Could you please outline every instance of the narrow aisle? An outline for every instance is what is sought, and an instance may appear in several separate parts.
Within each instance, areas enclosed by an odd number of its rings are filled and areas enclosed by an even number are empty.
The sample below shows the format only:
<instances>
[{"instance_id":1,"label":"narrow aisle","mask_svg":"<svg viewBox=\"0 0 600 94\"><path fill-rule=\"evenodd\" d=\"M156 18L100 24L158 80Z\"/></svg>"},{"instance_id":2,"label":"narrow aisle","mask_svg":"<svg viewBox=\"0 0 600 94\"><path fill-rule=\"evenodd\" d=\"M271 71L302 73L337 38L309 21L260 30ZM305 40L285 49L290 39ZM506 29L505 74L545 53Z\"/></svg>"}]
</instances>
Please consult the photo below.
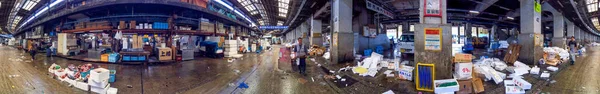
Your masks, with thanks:
<instances>
[{"instance_id":1,"label":"narrow aisle","mask_svg":"<svg viewBox=\"0 0 600 94\"><path fill-rule=\"evenodd\" d=\"M319 83L320 81L318 76L315 77L317 70L310 70L318 68L310 68L316 66L307 62L307 70L308 76L304 76L300 75L296 72L291 72L285 69L292 69L290 68L279 68L281 63L286 63L288 62L278 62L279 50L279 46L273 46L273 50L266 51L259 56L257 62L260 62L256 70L249 75L244 81L250 86L246 89L241 89L239 88L234 91L233 94L243 93L244 94L335 94L329 86L323 85ZM283 67L290 67L288 63L288 65ZM312 79L316 80L314 83Z\"/></svg>"},{"instance_id":2,"label":"narrow aisle","mask_svg":"<svg viewBox=\"0 0 600 94\"><path fill-rule=\"evenodd\" d=\"M8 94L43 94L47 93L54 94L79 94L83 93L83 91L68 87L67 85L56 80L46 73L36 70L37 67L44 67L42 66L31 66L37 64L29 64L32 63L42 63L40 60L32 61L28 55L22 51L11 47L5 46L0 46L0 52L3 52L0 55L0 61L2 62L2 66L0 66L0 92Z\"/></svg>"},{"instance_id":3,"label":"narrow aisle","mask_svg":"<svg viewBox=\"0 0 600 94\"><path fill-rule=\"evenodd\" d=\"M553 79L558 82L551 84L547 87L543 89L543 92L547 92L559 94L600 94L600 61L597 59L600 58L600 47L593 47L588 49L588 50L584 56L581 56L576 59L577 61L575 65L571 65L564 69Z\"/></svg>"}]
</instances>

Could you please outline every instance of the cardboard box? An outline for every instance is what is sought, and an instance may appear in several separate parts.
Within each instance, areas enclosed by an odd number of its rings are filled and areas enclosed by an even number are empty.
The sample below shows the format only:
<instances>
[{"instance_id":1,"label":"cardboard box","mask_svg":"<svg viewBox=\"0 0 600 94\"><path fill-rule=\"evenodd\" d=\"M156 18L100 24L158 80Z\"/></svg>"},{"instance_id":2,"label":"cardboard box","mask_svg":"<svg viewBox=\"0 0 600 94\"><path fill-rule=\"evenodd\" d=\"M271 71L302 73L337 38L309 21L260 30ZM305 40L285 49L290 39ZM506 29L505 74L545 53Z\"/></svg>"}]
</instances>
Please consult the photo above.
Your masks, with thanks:
<instances>
[{"instance_id":1,"label":"cardboard box","mask_svg":"<svg viewBox=\"0 0 600 94\"><path fill-rule=\"evenodd\" d=\"M455 63L455 71L454 69L457 79L462 80L467 80L472 78L473 66L473 64L471 63Z\"/></svg>"},{"instance_id":2,"label":"cardboard box","mask_svg":"<svg viewBox=\"0 0 600 94\"><path fill-rule=\"evenodd\" d=\"M172 53L170 48L158 48L159 50L159 60L172 60L172 54L174 53Z\"/></svg>"},{"instance_id":3,"label":"cardboard box","mask_svg":"<svg viewBox=\"0 0 600 94\"><path fill-rule=\"evenodd\" d=\"M137 26L136 21L130 21L129 25L129 29L136 29Z\"/></svg>"},{"instance_id":4,"label":"cardboard box","mask_svg":"<svg viewBox=\"0 0 600 94\"><path fill-rule=\"evenodd\" d=\"M81 89L85 91L89 91L89 85L87 83L83 82L75 82L77 83L73 86L79 89Z\"/></svg>"},{"instance_id":5,"label":"cardboard box","mask_svg":"<svg viewBox=\"0 0 600 94\"><path fill-rule=\"evenodd\" d=\"M472 62L473 56L471 54L457 53L456 53L454 57L455 57L455 62L465 63L470 62Z\"/></svg>"},{"instance_id":6,"label":"cardboard box","mask_svg":"<svg viewBox=\"0 0 600 94\"><path fill-rule=\"evenodd\" d=\"M472 81L474 92L475 93L480 93L484 91L485 90L484 88L482 79L478 78L473 78Z\"/></svg>"},{"instance_id":7,"label":"cardboard box","mask_svg":"<svg viewBox=\"0 0 600 94\"><path fill-rule=\"evenodd\" d=\"M120 21L119 24L118 29L125 29L127 25L126 25L125 21Z\"/></svg>"},{"instance_id":8,"label":"cardboard box","mask_svg":"<svg viewBox=\"0 0 600 94\"><path fill-rule=\"evenodd\" d=\"M452 93L460 90L458 89L460 88L457 80L455 79L445 79L443 80L435 80L434 83L435 85L434 90L435 88L434 92L437 94L444 93ZM441 83L442 84L444 83L456 83L456 85L451 86L439 87Z\"/></svg>"},{"instance_id":9,"label":"cardboard box","mask_svg":"<svg viewBox=\"0 0 600 94\"><path fill-rule=\"evenodd\" d=\"M459 85L459 92L458 90L457 94L471 94L473 91L473 84L471 80L461 80L463 81L458 81Z\"/></svg>"},{"instance_id":10,"label":"cardboard box","mask_svg":"<svg viewBox=\"0 0 600 94\"><path fill-rule=\"evenodd\" d=\"M110 87L110 85L107 85L103 87L90 87L90 91L94 92L95 93L102 94L106 94L107 92Z\"/></svg>"},{"instance_id":11,"label":"cardboard box","mask_svg":"<svg viewBox=\"0 0 600 94\"><path fill-rule=\"evenodd\" d=\"M97 68L95 69L90 71L90 75L89 79L96 82L101 82L108 81L109 77L110 71L104 68ZM89 80L88 82L90 82Z\"/></svg>"}]
</instances>

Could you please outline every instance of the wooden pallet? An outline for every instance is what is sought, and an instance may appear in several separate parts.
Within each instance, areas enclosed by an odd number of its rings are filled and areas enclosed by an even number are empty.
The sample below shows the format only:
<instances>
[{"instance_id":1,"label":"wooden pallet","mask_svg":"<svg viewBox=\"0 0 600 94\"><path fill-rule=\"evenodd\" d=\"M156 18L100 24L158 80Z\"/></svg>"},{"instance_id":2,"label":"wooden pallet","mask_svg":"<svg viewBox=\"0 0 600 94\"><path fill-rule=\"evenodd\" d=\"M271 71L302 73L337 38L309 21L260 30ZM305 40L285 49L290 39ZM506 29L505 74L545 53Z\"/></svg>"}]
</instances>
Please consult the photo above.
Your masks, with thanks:
<instances>
[{"instance_id":1,"label":"wooden pallet","mask_svg":"<svg viewBox=\"0 0 600 94\"><path fill-rule=\"evenodd\" d=\"M519 55L521 47L521 45L515 44L510 44L508 48L508 51L505 56L503 60L508 64L511 65L516 61Z\"/></svg>"}]
</instances>

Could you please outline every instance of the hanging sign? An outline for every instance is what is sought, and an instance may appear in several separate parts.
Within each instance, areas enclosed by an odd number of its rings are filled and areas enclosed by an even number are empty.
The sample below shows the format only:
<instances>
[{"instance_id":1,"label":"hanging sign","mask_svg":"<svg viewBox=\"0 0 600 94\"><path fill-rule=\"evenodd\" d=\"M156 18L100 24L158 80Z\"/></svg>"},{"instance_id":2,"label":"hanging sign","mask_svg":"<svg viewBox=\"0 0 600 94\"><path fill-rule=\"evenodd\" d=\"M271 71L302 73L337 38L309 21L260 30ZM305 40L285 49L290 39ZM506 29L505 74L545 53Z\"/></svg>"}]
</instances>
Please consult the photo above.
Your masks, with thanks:
<instances>
[{"instance_id":1,"label":"hanging sign","mask_svg":"<svg viewBox=\"0 0 600 94\"><path fill-rule=\"evenodd\" d=\"M369 9L378 13L380 13L388 17L393 18L394 16L394 14L393 13L388 11L389 10L386 10L380 6L371 2L367 0L366 3L367 9Z\"/></svg>"},{"instance_id":2,"label":"hanging sign","mask_svg":"<svg viewBox=\"0 0 600 94\"><path fill-rule=\"evenodd\" d=\"M534 8L535 12L541 13L541 9L542 11L541 6L537 1L536 1L534 1Z\"/></svg>"},{"instance_id":3,"label":"hanging sign","mask_svg":"<svg viewBox=\"0 0 600 94\"><path fill-rule=\"evenodd\" d=\"M442 17L442 13L441 9L442 3L441 5L441 0L425 0L424 8L423 13L424 11L424 16L427 16Z\"/></svg>"},{"instance_id":4,"label":"hanging sign","mask_svg":"<svg viewBox=\"0 0 600 94\"><path fill-rule=\"evenodd\" d=\"M424 29L425 37L425 50L430 50L439 51L441 50L442 42L442 29L440 28L426 28Z\"/></svg>"}]
</instances>

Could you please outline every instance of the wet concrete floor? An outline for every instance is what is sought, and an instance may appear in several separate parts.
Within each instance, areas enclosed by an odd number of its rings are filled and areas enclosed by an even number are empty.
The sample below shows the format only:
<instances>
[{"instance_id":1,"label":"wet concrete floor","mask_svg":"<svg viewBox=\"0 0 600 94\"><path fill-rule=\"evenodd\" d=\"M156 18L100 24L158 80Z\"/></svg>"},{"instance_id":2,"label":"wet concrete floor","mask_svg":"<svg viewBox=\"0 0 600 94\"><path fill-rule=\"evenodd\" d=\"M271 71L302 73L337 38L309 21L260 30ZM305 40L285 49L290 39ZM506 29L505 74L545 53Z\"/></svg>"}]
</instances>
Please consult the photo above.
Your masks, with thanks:
<instances>
[{"instance_id":1,"label":"wet concrete floor","mask_svg":"<svg viewBox=\"0 0 600 94\"><path fill-rule=\"evenodd\" d=\"M416 93L415 91L409 88L398 88L401 87L412 87L412 83L391 83L384 77L376 77L381 79L376 79L376 81L362 81L349 87L343 88L339 88L327 81L323 77L323 73L315 63L308 60L307 67L307 71L308 75L304 76L292 71L290 60L279 60L279 50L271 50L260 54L250 53L244 54L244 57L230 63L225 59L221 58L217 59L201 57L195 60L169 64L162 64L145 66L141 65L129 65L98 63L93 63L105 68L117 70L116 82L111 83L111 87L119 88L119 94L174 94L178 93L191 94L337 94L341 93L348 94L372 94L381 93L387 90L394 90L395 92ZM69 86L65 83L54 79L47 73L47 68L53 63L63 66L72 65L87 64L88 62L77 61L54 57L45 57L43 53L36 55L37 59L33 60L23 51L10 47L0 45L0 61L3 65L0 66L0 94L44 94L48 93L53 94L73 94L90 93ZM566 94L598 94L600 89L600 61L596 60L600 57L600 47L590 47L585 56L578 57L576 65L569 66L552 78L558 82L552 84L541 86L541 93ZM236 88L242 82L248 84L249 88ZM371 84L371 82L386 83L388 84ZM500 92L488 92L491 93L503 93L501 89ZM273 49L280 49L276 45ZM322 64L324 60L317 60Z\"/></svg>"},{"instance_id":2,"label":"wet concrete floor","mask_svg":"<svg viewBox=\"0 0 600 94\"><path fill-rule=\"evenodd\" d=\"M119 88L119 94L172 94L176 93L195 94L280 94L330 94L335 93L329 85L324 84L323 78L318 78L316 73L312 73L317 67L313 64L309 64L309 75L303 76L291 71L289 62L278 62L278 50L271 50L260 54L252 53L245 53L244 57L230 63L226 59L222 58L215 59L201 57L194 60L170 64L161 64L144 66L142 65L129 65L98 63L94 63L104 68L116 70L116 82L111 83L111 87ZM39 94L43 93L58 94L72 94L89 93L86 91L80 90L69 86L65 83L54 79L48 74L47 69L51 64L55 63L61 66L87 64L88 62L69 60L57 57L46 57L44 53L38 54L35 60L31 60L31 57L23 51L7 46L0 46L0 52L5 53L0 55L0 59L4 65L0 66L0 93L7 93L11 94L24 93L30 93ZM236 88L242 82L248 84L249 88ZM315 79L314 83L311 79Z\"/></svg>"}]
</instances>

